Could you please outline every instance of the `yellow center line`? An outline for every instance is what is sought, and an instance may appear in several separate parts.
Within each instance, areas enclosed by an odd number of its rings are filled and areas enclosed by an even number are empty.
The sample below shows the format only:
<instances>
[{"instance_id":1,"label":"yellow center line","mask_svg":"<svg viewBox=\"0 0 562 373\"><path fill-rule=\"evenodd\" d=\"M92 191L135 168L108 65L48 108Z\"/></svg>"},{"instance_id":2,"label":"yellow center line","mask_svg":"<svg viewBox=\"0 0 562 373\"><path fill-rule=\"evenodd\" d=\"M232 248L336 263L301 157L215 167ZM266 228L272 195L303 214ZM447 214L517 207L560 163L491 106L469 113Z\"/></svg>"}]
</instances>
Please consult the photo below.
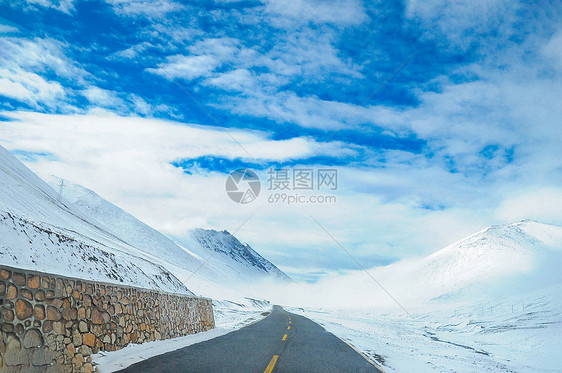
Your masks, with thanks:
<instances>
[{"instance_id":1,"label":"yellow center line","mask_svg":"<svg viewBox=\"0 0 562 373\"><path fill-rule=\"evenodd\" d=\"M289 321L289 325L290 324L293 322Z\"/></svg>"},{"instance_id":2,"label":"yellow center line","mask_svg":"<svg viewBox=\"0 0 562 373\"><path fill-rule=\"evenodd\" d=\"M285 341L287 337L287 334L285 334L282 339L282 341Z\"/></svg>"},{"instance_id":3,"label":"yellow center line","mask_svg":"<svg viewBox=\"0 0 562 373\"><path fill-rule=\"evenodd\" d=\"M278 355L274 355L265 370L264 373L270 373L272 372L275 365L279 356Z\"/></svg>"},{"instance_id":4,"label":"yellow center line","mask_svg":"<svg viewBox=\"0 0 562 373\"><path fill-rule=\"evenodd\" d=\"M289 327L286 329L290 330L291 326L287 326Z\"/></svg>"}]
</instances>

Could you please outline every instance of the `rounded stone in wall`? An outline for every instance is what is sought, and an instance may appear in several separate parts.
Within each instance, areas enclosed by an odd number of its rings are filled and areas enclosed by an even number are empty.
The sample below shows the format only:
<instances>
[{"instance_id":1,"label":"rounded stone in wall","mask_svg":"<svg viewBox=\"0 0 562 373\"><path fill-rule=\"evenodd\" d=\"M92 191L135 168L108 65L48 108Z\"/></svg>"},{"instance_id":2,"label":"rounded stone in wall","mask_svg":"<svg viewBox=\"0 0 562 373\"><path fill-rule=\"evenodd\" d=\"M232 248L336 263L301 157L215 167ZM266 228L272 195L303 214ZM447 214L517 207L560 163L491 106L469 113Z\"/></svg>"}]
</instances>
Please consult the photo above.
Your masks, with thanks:
<instances>
[{"instance_id":1,"label":"rounded stone in wall","mask_svg":"<svg viewBox=\"0 0 562 373\"><path fill-rule=\"evenodd\" d=\"M47 311L47 319L53 321L57 321L61 319L61 315L60 311L56 308L51 306L48 306Z\"/></svg>"},{"instance_id":2,"label":"rounded stone in wall","mask_svg":"<svg viewBox=\"0 0 562 373\"><path fill-rule=\"evenodd\" d=\"M45 296L45 292L42 290L38 290L35 294L35 300L38 301L44 301L46 297Z\"/></svg>"},{"instance_id":3,"label":"rounded stone in wall","mask_svg":"<svg viewBox=\"0 0 562 373\"><path fill-rule=\"evenodd\" d=\"M35 289L39 288L41 284L41 280L40 276L34 275L29 275L28 278L27 283L29 288L34 289Z\"/></svg>"},{"instance_id":4,"label":"rounded stone in wall","mask_svg":"<svg viewBox=\"0 0 562 373\"><path fill-rule=\"evenodd\" d=\"M45 309L43 305L36 305L34 309L34 317L40 320L44 320L45 318Z\"/></svg>"},{"instance_id":5,"label":"rounded stone in wall","mask_svg":"<svg viewBox=\"0 0 562 373\"><path fill-rule=\"evenodd\" d=\"M7 288L7 290L6 299L11 300L16 298L17 296L17 288L13 284L9 284Z\"/></svg>"},{"instance_id":6,"label":"rounded stone in wall","mask_svg":"<svg viewBox=\"0 0 562 373\"><path fill-rule=\"evenodd\" d=\"M14 325L12 324L7 323L3 323L2 326L2 331L6 333L13 333L14 331Z\"/></svg>"},{"instance_id":7,"label":"rounded stone in wall","mask_svg":"<svg viewBox=\"0 0 562 373\"><path fill-rule=\"evenodd\" d=\"M29 300L33 300L33 296L30 290L26 289L21 289L20 292L20 296Z\"/></svg>"},{"instance_id":8,"label":"rounded stone in wall","mask_svg":"<svg viewBox=\"0 0 562 373\"><path fill-rule=\"evenodd\" d=\"M23 286L26 285L26 279L25 274L19 273L14 273L12 277L12 279L13 283L19 286Z\"/></svg>"},{"instance_id":9,"label":"rounded stone in wall","mask_svg":"<svg viewBox=\"0 0 562 373\"><path fill-rule=\"evenodd\" d=\"M12 310L11 309L3 308L2 310L2 314L4 321L11 322L14 320L14 314Z\"/></svg>"},{"instance_id":10,"label":"rounded stone in wall","mask_svg":"<svg viewBox=\"0 0 562 373\"><path fill-rule=\"evenodd\" d=\"M43 325L43 332L46 333L47 333L54 329L53 328L52 321L45 321Z\"/></svg>"},{"instance_id":11,"label":"rounded stone in wall","mask_svg":"<svg viewBox=\"0 0 562 373\"><path fill-rule=\"evenodd\" d=\"M24 336L23 339L23 346L26 348L30 348L39 347L43 345L43 338L41 332L37 329L33 328L26 331Z\"/></svg>"},{"instance_id":12,"label":"rounded stone in wall","mask_svg":"<svg viewBox=\"0 0 562 373\"><path fill-rule=\"evenodd\" d=\"M16 315L19 320L24 320L29 317L33 314L33 309L31 303L27 301L22 299L18 299L15 304L15 311Z\"/></svg>"},{"instance_id":13,"label":"rounded stone in wall","mask_svg":"<svg viewBox=\"0 0 562 373\"><path fill-rule=\"evenodd\" d=\"M10 278L11 274L10 271L4 270L5 269L0 269L0 279L1 279L5 280Z\"/></svg>"}]
</instances>

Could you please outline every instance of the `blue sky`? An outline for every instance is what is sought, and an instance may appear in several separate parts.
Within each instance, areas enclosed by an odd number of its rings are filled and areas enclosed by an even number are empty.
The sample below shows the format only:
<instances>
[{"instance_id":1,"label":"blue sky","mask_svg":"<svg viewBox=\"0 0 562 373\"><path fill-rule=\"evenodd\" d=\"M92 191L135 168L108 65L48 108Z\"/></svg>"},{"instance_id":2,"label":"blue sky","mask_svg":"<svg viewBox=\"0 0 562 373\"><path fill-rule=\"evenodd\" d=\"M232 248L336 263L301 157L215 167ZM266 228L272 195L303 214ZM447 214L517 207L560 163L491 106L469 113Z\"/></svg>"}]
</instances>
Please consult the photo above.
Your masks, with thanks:
<instances>
[{"instance_id":1,"label":"blue sky","mask_svg":"<svg viewBox=\"0 0 562 373\"><path fill-rule=\"evenodd\" d=\"M276 1L120 1L37 0L0 2L0 142L39 173L53 173L85 185L158 228L177 235L197 226L236 230L253 209L232 205L220 190L230 169L246 166L265 172L271 166L337 167L340 173L337 205L309 208L368 267L407 257L426 254L487 225L528 217L560 224L560 175L562 40L562 8L558 2L480 1ZM323 232L299 210L265 206L237 234L294 276L310 279L320 274L352 269L354 264L340 254Z\"/></svg>"}]
</instances>

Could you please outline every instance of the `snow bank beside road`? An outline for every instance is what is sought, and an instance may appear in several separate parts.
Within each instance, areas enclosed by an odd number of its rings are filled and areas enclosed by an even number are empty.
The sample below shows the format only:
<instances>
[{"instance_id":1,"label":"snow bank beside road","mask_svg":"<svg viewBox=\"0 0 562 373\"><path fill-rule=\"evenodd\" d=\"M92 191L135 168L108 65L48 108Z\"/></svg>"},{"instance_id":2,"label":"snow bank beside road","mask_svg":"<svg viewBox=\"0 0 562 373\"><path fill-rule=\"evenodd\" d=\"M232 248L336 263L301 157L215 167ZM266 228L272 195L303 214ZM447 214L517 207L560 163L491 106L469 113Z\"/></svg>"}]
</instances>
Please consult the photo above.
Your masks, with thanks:
<instances>
[{"instance_id":1,"label":"snow bank beside road","mask_svg":"<svg viewBox=\"0 0 562 373\"><path fill-rule=\"evenodd\" d=\"M142 344L132 344L120 350L111 352L101 352L92 356L93 361L97 366L97 370L102 373L114 372L125 368L133 364L149 358L219 337L261 320L267 316L272 310L272 306L265 302L248 299L243 303L235 303L227 301L222 301L214 302L214 307L216 328L209 331L172 339L150 342Z\"/></svg>"},{"instance_id":2,"label":"snow bank beside road","mask_svg":"<svg viewBox=\"0 0 562 373\"><path fill-rule=\"evenodd\" d=\"M373 310L327 309L322 310L290 309L319 323L329 331L343 339L380 364L388 372L470 372L481 371L504 372L562 372L562 361L559 357L559 351L562 346L562 284L535 292L524 297L514 297L462 306L430 309L413 312L413 317L388 313L380 313Z\"/></svg>"}]
</instances>

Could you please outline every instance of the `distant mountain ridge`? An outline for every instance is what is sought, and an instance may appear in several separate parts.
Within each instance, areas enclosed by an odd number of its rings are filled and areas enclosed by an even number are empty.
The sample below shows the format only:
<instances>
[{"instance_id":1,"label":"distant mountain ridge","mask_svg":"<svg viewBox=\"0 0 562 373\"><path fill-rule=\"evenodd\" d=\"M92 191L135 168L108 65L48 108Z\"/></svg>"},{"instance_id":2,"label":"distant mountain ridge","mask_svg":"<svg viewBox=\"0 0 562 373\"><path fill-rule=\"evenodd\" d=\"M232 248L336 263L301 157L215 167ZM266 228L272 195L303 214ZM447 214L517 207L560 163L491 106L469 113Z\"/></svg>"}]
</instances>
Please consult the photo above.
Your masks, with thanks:
<instances>
[{"instance_id":1,"label":"distant mountain ridge","mask_svg":"<svg viewBox=\"0 0 562 373\"><path fill-rule=\"evenodd\" d=\"M515 223L491 226L469 236L423 258L407 260L376 269L375 274L381 278L396 292L408 297L429 300L439 300L468 297L477 294L506 294L510 292L521 292L562 282L562 273L558 270L562 265L562 227L526 219ZM406 290L400 283L409 285Z\"/></svg>"},{"instance_id":2,"label":"distant mountain ridge","mask_svg":"<svg viewBox=\"0 0 562 373\"><path fill-rule=\"evenodd\" d=\"M201 229L196 229L180 237L167 236L139 220L135 217L85 187L66 181L61 185L61 179L52 176L46 178L53 187L64 185L60 189L62 197L77 207L100 225L117 237L149 256L151 260L168 268L174 268L168 264L180 267L189 271L196 271L202 277L225 283L251 281L262 279L291 280L288 276L246 244L242 244L238 239L226 231L220 231Z\"/></svg>"},{"instance_id":3,"label":"distant mountain ridge","mask_svg":"<svg viewBox=\"0 0 562 373\"><path fill-rule=\"evenodd\" d=\"M151 260L168 268L173 268L167 264L180 267L189 271L196 271L202 277L215 280L224 283L251 281L269 278L283 280L289 280L288 276L246 244L242 244L238 239L226 231L219 232L214 230L196 229L190 232L186 232L185 237L169 237L144 223L125 211L85 187L65 181L62 190L62 196L95 220L107 230L127 243L139 249L150 256ZM53 187L60 185L61 179L54 177L49 177L50 182ZM214 252L211 258L206 260Z\"/></svg>"},{"instance_id":4,"label":"distant mountain ridge","mask_svg":"<svg viewBox=\"0 0 562 373\"><path fill-rule=\"evenodd\" d=\"M202 229L197 229L192 232L193 238L202 246L208 249L224 255L239 263L249 265L262 272L267 273L277 278L284 280L291 280L286 274L280 270L272 263L265 259L254 250L246 243L242 243L235 237L226 230L221 231Z\"/></svg>"}]
</instances>

